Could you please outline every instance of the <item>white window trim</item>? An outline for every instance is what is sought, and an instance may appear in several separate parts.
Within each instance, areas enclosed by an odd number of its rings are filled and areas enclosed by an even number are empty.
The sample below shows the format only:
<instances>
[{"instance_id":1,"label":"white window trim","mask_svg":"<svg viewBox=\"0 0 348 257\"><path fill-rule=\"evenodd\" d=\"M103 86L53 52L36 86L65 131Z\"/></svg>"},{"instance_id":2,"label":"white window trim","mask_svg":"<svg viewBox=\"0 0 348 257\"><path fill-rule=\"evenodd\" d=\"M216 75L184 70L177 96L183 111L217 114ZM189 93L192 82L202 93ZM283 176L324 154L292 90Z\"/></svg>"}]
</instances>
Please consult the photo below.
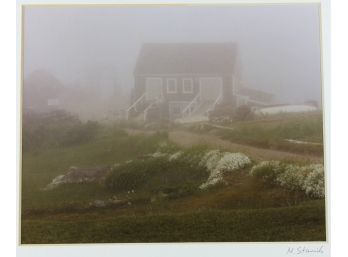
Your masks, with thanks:
<instances>
[{"instance_id":1,"label":"white window trim","mask_svg":"<svg viewBox=\"0 0 348 257\"><path fill-rule=\"evenodd\" d=\"M175 78L168 78L166 81L166 85L167 93L169 94L173 94L177 93L177 79ZM175 90L169 90L169 83L170 81L174 81Z\"/></svg>"},{"instance_id":2,"label":"white window trim","mask_svg":"<svg viewBox=\"0 0 348 257\"><path fill-rule=\"evenodd\" d=\"M184 77L182 86L183 88L183 93L188 94L192 94L193 92L193 79L191 78L185 78ZM189 81L190 83L191 90L187 91L185 88L185 82L186 82Z\"/></svg>"}]
</instances>

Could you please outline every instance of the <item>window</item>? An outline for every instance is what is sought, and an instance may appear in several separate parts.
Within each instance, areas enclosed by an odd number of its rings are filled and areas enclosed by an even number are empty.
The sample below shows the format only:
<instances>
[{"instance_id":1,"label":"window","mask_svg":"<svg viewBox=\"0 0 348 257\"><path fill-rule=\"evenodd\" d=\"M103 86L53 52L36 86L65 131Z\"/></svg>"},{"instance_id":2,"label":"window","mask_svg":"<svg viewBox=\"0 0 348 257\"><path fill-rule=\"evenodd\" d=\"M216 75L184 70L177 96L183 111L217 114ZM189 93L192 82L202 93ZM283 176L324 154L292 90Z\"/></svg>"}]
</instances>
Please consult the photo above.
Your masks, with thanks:
<instances>
[{"instance_id":1,"label":"window","mask_svg":"<svg viewBox=\"0 0 348 257\"><path fill-rule=\"evenodd\" d=\"M184 80L183 78L183 93L189 93L187 94L193 93L193 80L189 78L185 78Z\"/></svg>"},{"instance_id":2,"label":"window","mask_svg":"<svg viewBox=\"0 0 348 257\"><path fill-rule=\"evenodd\" d=\"M177 82L175 78L169 78L171 79L167 79L167 93L170 94L177 93Z\"/></svg>"}]
</instances>

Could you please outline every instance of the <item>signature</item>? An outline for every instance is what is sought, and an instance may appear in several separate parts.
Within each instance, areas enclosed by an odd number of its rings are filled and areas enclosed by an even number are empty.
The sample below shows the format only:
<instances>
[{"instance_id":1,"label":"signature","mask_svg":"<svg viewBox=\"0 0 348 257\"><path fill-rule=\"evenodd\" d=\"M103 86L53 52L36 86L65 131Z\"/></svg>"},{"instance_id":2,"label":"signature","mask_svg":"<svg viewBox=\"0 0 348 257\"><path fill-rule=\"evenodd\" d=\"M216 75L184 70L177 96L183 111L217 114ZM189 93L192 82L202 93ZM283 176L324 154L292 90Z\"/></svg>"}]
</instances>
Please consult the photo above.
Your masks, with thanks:
<instances>
[{"instance_id":1,"label":"signature","mask_svg":"<svg viewBox=\"0 0 348 257\"><path fill-rule=\"evenodd\" d=\"M294 254L298 255L305 254L323 254L324 252L324 247L322 246L314 248L311 248L303 246L298 246L300 247L289 247L287 250L286 254Z\"/></svg>"}]
</instances>

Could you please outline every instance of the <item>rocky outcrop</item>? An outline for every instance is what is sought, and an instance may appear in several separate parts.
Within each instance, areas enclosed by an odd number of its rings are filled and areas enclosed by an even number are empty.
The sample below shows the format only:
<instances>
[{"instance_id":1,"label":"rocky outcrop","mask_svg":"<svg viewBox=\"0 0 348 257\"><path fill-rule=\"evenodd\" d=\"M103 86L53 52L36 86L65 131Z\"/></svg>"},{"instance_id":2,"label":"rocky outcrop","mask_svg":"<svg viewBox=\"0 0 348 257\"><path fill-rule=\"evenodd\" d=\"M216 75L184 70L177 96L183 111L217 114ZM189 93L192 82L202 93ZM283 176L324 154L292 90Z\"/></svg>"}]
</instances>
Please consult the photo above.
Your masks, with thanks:
<instances>
[{"instance_id":1,"label":"rocky outcrop","mask_svg":"<svg viewBox=\"0 0 348 257\"><path fill-rule=\"evenodd\" d=\"M71 166L65 175L60 175L54 178L51 183L47 185L44 189L45 190L49 190L53 189L62 184L77 183L87 183L91 182L100 181L105 178L106 174L110 171L110 167L101 167L83 168L79 167Z\"/></svg>"}]
</instances>

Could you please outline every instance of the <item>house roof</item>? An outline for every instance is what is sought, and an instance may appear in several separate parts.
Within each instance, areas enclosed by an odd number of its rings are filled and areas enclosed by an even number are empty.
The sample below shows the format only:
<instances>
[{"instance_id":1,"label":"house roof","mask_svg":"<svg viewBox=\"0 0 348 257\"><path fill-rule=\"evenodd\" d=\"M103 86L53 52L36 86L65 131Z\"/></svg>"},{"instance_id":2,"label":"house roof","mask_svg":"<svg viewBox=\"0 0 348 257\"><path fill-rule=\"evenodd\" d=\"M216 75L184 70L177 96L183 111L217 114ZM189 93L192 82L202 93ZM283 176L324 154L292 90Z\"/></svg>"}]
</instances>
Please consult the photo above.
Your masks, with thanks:
<instances>
[{"instance_id":1,"label":"house roof","mask_svg":"<svg viewBox=\"0 0 348 257\"><path fill-rule=\"evenodd\" d=\"M176 74L180 73L187 74L219 74L232 73L235 61L237 47L236 43L147 43L142 46L134 72L135 75L148 74Z\"/></svg>"}]
</instances>

